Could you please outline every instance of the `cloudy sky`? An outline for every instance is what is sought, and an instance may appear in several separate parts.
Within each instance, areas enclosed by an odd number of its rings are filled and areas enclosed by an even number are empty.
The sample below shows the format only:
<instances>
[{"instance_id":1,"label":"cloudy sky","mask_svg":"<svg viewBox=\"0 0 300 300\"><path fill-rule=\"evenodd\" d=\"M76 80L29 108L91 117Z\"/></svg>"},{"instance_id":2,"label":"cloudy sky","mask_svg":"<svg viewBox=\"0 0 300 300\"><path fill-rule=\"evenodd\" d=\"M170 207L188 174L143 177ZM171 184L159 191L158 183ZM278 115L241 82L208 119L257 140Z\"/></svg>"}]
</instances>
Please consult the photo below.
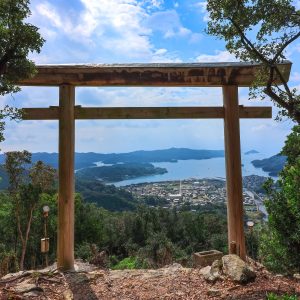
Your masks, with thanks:
<instances>
[{"instance_id":1,"label":"cloudy sky","mask_svg":"<svg viewBox=\"0 0 300 300\"><path fill-rule=\"evenodd\" d=\"M207 23L206 2L197 0L70 0L31 0L32 15L29 21L40 28L40 32L46 41L41 53L32 55L32 59L38 64L83 63L171 62L223 62L236 60L225 49L223 42L207 35L204 31ZM186 147L198 149L224 149L223 120L152 120L104 121L76 121L76 152L120 152L144 149L160 149L172 147ZM76 104L86 106L193 106L202 105L207 106L222 105L221 89L199 88L76 88ZM23 121L18 123L12 122L7 125L6 140L1 146L2 151L27 149L33 152L57 152L58 144L58 125L56 121ZM241 135L242 151L256 149L266 154L275 154L279 152L289 131L293 124L288 119L280 123L270 120L258 120L241 120ZM58 104L58 88L34 88L24 87L19 94L5 97L3 102L19 107L45 107ZM300 65L299 61L300 41L289 48L288 58L294 62L290 82L292 86L300 86ZM273 105L267 101L248 101L246 89L240 89L240 104L249 105Z\"/></svg>"}]
</instances>

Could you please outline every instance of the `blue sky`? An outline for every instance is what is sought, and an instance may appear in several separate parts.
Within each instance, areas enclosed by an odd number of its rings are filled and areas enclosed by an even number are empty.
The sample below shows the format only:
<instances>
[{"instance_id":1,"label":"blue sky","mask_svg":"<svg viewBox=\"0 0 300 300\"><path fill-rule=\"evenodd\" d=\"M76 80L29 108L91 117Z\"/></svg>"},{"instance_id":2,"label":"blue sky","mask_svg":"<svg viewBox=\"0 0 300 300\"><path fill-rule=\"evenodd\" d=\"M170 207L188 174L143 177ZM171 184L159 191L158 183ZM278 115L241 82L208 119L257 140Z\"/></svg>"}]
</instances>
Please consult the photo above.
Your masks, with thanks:
<instances>
[{"instance_id":1,"label":"blue sky","mask_svg":"<svg viewBox=\"0 0 300 300\"><path fill-rule=\"evenodd\" d=\"M41 53L30 56L38 64L83 63L169 62L211 62L234 61L234 57L226 51L223 41L207 35L204 30L208 19L205 2L193 0L189 1L157 0L53 0L49 1L39 0L31 0L32 15L29 21L40 28L40 32L46 40ZM188 120L140 121L131 120L127 121L76 121L76 152L121 152L142 149L160 149L172 147L187 147L199 149L224 149L223 120ZM87 106L205 106L222 105L221 89L201 88L76 88L76 104ZM26 149L30 151L57 152L58 146L58 125L56 121L23 121L18 123L11 122L7 125L6 140L1 146L2 151ZM257 120L241 120L241 136L242 150L256 149L269 155L279 152L289 131L293 124L288 119L280 123L270 120ZM45 107L58 104L58 88L35 88L23 87L21 93L11 96L6 96L2 102L21 107ZM300 40L289 48L288 57L293 63L290 86L300 86ZM240 104L249 105L271 105L270 101L249 101L247 97L247 89L240 89ZM300 1L295 1L296 5L300 6Z\"/></svg>"}]
</instances>

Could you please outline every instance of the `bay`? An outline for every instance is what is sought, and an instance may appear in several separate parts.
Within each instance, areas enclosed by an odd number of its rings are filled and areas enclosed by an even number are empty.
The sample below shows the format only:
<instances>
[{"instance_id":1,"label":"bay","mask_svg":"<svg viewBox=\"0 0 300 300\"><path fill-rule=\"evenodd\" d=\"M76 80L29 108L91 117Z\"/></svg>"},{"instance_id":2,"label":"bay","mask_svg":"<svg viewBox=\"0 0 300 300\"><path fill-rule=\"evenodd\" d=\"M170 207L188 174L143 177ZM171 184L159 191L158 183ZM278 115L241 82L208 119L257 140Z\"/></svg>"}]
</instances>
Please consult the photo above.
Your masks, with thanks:
<instances>
[{"instance_id":1,"label":"bay","mask_svg":"<svg viewBox=\"0 0 300 300\"><path fill-rule=\"evenodd\" d=\"M216 178L225 179L225 157L221 158L215 158L200 160L180 160L176 162L170 162L152 163L154 166L168 169L168 173L158 175L144 176L142 177L111 183L118 187L123 186L134 184L149 182L171 181L188 179L191 178ZM252 165L251 161L257 159L261 159L269 157L261 153L254 153L256 154L242 155L242 165L243 163L242 172L243 176L253 175L257 175L261 176L270 177L267 172L265 172L260 168L256 168ZM277 177L272 177L275 179Z\"/></svg>"}]
</instances>

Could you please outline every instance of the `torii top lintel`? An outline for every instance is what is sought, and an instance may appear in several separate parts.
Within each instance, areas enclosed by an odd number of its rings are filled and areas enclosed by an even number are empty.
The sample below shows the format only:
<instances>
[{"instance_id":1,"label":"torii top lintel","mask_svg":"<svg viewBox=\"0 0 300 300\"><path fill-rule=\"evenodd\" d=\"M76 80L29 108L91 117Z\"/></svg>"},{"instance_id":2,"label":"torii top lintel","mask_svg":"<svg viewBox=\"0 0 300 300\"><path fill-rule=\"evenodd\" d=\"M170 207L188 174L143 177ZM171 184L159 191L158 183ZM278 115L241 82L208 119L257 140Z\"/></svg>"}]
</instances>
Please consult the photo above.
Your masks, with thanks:
<instances>
[{"instance_id":1,"label":"torii top lintel","mask_svg":"<svg viewBox=\"0 0 300 300\"><path fill-rule=\"evenodd\" d=\"M101 64L79 65L37 65L37 74L32 78L21 81L18 84L26 86L58 86L64 84L68 84L76 86L173 86L218 87L226 85L235 85L243 87L251 86L255 79L255 75L262 68L261 64L240 62L232 62L228 63L174 63L128 64ZM285 61L277 65L285 81L289 81L290 72L292 63L289 61ZM274 81L278 84L282 82L277 76Z\"/></svg>"}]
</instances>

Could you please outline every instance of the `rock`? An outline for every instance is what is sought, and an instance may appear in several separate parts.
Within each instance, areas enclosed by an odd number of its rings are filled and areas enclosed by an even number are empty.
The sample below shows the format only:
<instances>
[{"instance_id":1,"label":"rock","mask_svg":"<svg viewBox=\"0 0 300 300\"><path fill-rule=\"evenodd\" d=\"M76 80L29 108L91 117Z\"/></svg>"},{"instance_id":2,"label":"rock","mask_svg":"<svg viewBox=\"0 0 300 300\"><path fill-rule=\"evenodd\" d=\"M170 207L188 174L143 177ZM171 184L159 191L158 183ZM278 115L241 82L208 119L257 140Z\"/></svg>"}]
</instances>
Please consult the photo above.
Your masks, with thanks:
<instances>
[{"instance_id":1,"label":"rock","mask_svg":"<svg viewBox=\"0 0 300 300\"><path fill-rule=\"evenodd\" d=\"M69 289L68 289L64 291L63 294L63 299L66 300L73 300L73 294L71 290Z\"/></svg>"},{"instance_id":2,"label":"rock","mask_svg":"<svg viewBox=\"0 0 300 300\"><path fill-rule=\"evenodd\" d=\"M109 257L106 251L103 251L95 253L93 259L89 262L92 264L97 266L98 267L102 268L107 269L109 265Z\"/></svg>"},{"instance_id":3,"label":"rock","mask_svg":"<svg viewBox=\"0 0 300 300\"><path fill-rule=\"evenodd\" d=\"M298 280L300 280L300 274L298 273L297 273L293 275L294 278Z\"/></svg>"},{"instance_id":4,"label":"rock","mask_svg":"<svg viewBox=\"0 0 300 300\"><path fill-rule=\"evenodd\" d=\"M229 276L233 281L241 283L246 283L254 279L255 279L256 275L252 268L247 265L239 256L232 254L228 255L226 255L222 257L223 268L223 272L224 274Z\"/></svg>"},{"instance_id":5,"label":"rock","mask_svg":"<svg viewBox=\"0 0 300 300\"><path fill-rule=\"evenodd\" d=\"M183 268L181 264L177 263L173 263L172 265L169 265L164 268L167 268L173 270L178 270Z\"/></svg>"},{"instance_id":6,"label":"rock","mask_svg":"<svg viewBox=\"0 0 300 300\"><path fill-rule=\"evenodd\" d=\"M104 277L105 274L102 272L97 271L93 271L86 274L86 275L89 280L96 280L101 277Z\"/></svg>"},{"instance_id":7,"label":"rock","mask_svg":"<svg viewBox=\"0 0 300 300\"><path fill-rule=\"evenodd\" d=\"M29 299L37 297L40 297L42 295L42 291L39 291L35 290L33 291L27 292L22 295L25 297L29 297Z\"/></svg>"},{"instance_id":8,"label":"rock","mask_svg":"<svg viewBox=\"0 0 300 300\"><path fill-rule=\"evenodd\" d=\"M207 266L205 267L200 269L200 274L204 276L206 274L210 272L211 266Z\"/></svg>"},{"instance_id":9,"label":"rock","mask_svg":"<svg viewBox=\"0 0 300 300\"><path fill-rule=\"evenodd\" d=\"M35 284L33 284L25 282L23 282L16 284L14 287L14 291L17 293L24 293L29 292L36 289L37 288Z\"/></svg>"},{"instance_id":10,"label":"rock","mask_svg":"<svg viewBox=\"0 0 300 300\"><path fill-rule=\"evenodd\" d=\"M220 275L222 271L222 261L220 260L215 260L212 264L211 269L211 273L216 275L216 274Z\"/></svg>"},{"instance_id":11,"label":"rock","mask_svg":"<svg viewBox=\"0 0 300 300\"><path fill-rule=\"evenodd\" d=\"M217 297L221 296L221 291L217 289L215 289L211 288L213 289L209 289L207 293L207 295L213 297Z\"/></svg>"},{"instance_id":12,"label":"rock","mask_svg":"<svg viewBox=\"0 0 300 300\"><path fill-rule=\"evenodd\" d=\"M213 262L212 266L208 266L200 270L200 274L202 274L205 280L211 283L213 283L219 279L221 278L221 273L222 265L221 261L216 260L216 261Z\"/></svg>"}]
</instances>

